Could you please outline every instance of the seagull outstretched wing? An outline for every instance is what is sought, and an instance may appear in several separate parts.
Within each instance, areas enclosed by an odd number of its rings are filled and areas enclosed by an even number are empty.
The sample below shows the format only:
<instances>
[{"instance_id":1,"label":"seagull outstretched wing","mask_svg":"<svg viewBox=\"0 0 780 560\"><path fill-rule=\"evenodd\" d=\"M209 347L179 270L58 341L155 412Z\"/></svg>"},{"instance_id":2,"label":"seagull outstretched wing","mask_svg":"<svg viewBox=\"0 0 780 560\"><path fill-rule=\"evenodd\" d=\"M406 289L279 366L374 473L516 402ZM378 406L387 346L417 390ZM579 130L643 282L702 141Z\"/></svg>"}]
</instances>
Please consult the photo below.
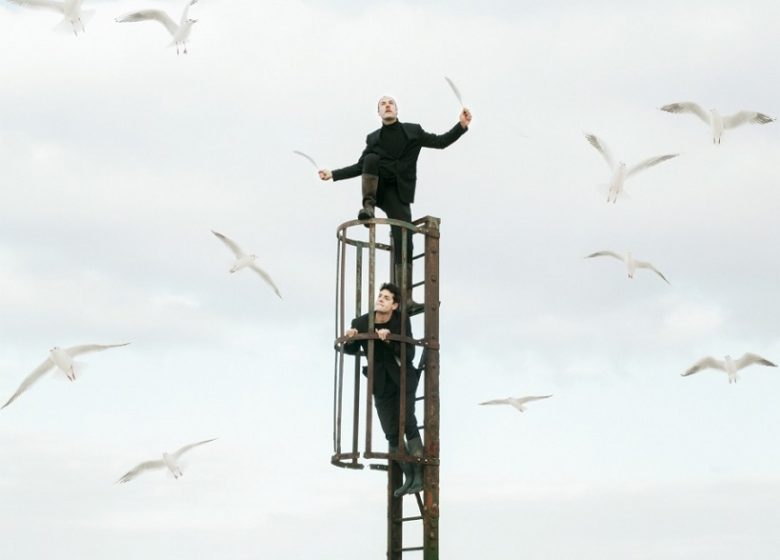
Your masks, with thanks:
<instances>
[{"instance_id":1,"label":"seagull outstretched wing","mask_svg":"<svg viewBox=\"0 0 780 560\"><path fill-rule=\"evenodd\" d=\"M163 460L157 460L155 461L148 461L140 463L115 482L118 483L124 483L128 482L137 476L143 471L153 469L166 467Z\"/></svg>"},{"instance_id":2,"label":"seagull outstretched wing","mask_svg":"<svg viewBox=\"0 0 780 560\"><path fill-rule=\"evenodd\" d=\"M700 106L693 102L680 102L666 105L660 108L663 111L674 113L691 113L695 115L706 124L711 125L711 115Z\"/></svg>"},{"instance_id":3,"label":"seagull outstretched wing","mask_svg":"<svg viewBox=\"0 0 780 560\"><path fill-rule=\"evenodd\" d=\"M725 363L710 356L706 356L708 357L703 358L690 367L690 368L680 375L685 376L691 375L705 369L711 368L726 371Z\"/></svg>"},{"instance_id":4,"label":"seagull outstretched wing","mask_svg":"<svg viewBox=\"0 0 780 560\"><path fill-rule=\"evenodd\" d=\"M212 233L217 237L233 252L237 259L247 256L242 249L232 240L228 238L224 235L213 230L212 229Z\"/></svg>"},{"instance_id":5,"label":"seagull outstretched wing","mask_svg":"<svg viewBox=\"0 0 780 560\"><path fill-rule=\"evenodd\" d=\"M609 256L621 261L624 261L624 257L615 252L606 250L604 251L598 251L586 256L585 258L590 258L602 256Z\"/></svg>"},{"instance_id":6,"label":"seagull outstretched wing","mask_svg":"<svg viewBox=\"0 0 780 560\"><path fill-rule=\"evenodd\" d=\"M1 408L4 408L11 404L15 399L29 388L33 384L54 367L54 363L48 358L43 362L37 368L24 379L16 391Z\"/></svg>"},{"instance_id":7,"label":"seagull outstretched wing","mask_svg":"<svg viewBox=\"0 0 780 560\"><path fill-rule=\"evenodd\" d=\"M607 145L595 135L589 133L585 133L586 138L590 144L600 152L604 158L610 169L615 169L615 161L613 156Z\"/></svg>"},{"instance_id":8,"label":"seagull outstretched wing","mask_svg":"<svg viewBox=\"0 0 780 560\"><path fill-rule=\"evenodd\" d=\"M657 156L649 158L640 162L629 168L626 174L626 179L646 169L656 165L662 162L673 158L678 156L680 154L667 154L665 155Z\"/></svg>"},{"instance_id":9,"label":"seagull outstretched wing","mask_svg":"<svg viewBox=\"0 0 780 560\"><path fill-rule=\"evenodd\" d=\"M212 438L210 439L201 441L183 446L172 454L178 461L182 454L193 448L213 441L218 438Z\"/></svg>"},{"instance_id":10,"label":"seagull outstretched wing","mask_svg":"<svg viewBox=\"0 0 780 560\"><path fill-rule=\"evenodd\" d=\"M741 357L734 362L738 370L746 367L753 364L758 364L773 367L777 367L777 365L770 361L758 355L750 353L746 353Z\"/></svg>"},{"instance_id":11,"label":"seagull outstretched wing","mask_svg":"<svg viewBox=\"0 0 780 560\"><path fill-rule=\"evenodd\" d=\"M671 284L666 277L657 269L650 263L645 261L635 260L635 266L638 268L643 268L651 270L654 272L668 284Z\"/></svg>"},{"instance_id":12,"label":"seagull outstretched wing","mask_svg":"<svg viewBox=\"0 0 780 560\"><path fill-rule=\"evenodd\" d=\"M746 123L759 124L766 124L775 120L775 119L765 114L752 111L741 111L739 112L722 118L724 128L731 129Z\"/></svg>"},{"instance_id":13,"label":"seagull outstretched wing","mask_svg":"<svg viewBox=\"0 0 780 560\"><path fill-rule=\"evenodd\" d=\"M283 299L278 288L273 281L268 273L266 272L255 263L253 262L248 266L253 270L258 273L261 277L273 290L280 299Z\"/></svg>"},{"instance_id":14,"label":"seagull outstretched wing","mask_svg":"<svg viewBox=\"0 0 780 560\"><path fill-rule=\"evenodd\" d=\"M179 29L179 26L172 20L168 14L160 10L154 9L148 9L129 13L119 17L115 21L120 23L127 22L152 21L156 21L164 25L171 35L175 36Z\"/></svg>"}]
</instances>

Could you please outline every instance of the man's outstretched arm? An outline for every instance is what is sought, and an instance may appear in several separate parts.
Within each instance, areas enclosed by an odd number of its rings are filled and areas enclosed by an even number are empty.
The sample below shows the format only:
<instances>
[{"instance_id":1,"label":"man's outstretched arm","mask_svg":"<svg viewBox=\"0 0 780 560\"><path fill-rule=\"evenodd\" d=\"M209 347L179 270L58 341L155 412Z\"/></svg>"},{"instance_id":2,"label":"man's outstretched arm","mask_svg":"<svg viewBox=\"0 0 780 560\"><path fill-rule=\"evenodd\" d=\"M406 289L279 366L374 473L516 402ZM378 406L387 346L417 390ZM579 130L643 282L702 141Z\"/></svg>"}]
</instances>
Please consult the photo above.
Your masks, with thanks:
<instances>
[{"instance_id":1,"label":"man's outstretched arm","mask_svg":"<svg viewBox=\"0 0 780 560\"><path fill-rule=\"evenodd\" d=\"M445 133L440 135L426 132L423 130L420 138L420 142L423 147L439 149L445 148L453 143L468 130L468 127L472 119L471 111L464 107L460 114L458 123L452 129Z\"/></svg>"},{"instance_id":2,"label":"man's outstretched arm","mask_svg":"<svg viewBox=\"0 0 780 560\"><path fill-rule=\"evenodd\" d=\"M354 164L349 166L334 170L322 169L318 171L320 178L325 181L332 179L334 181L356 177L362 174L363 166L363 161L366 154L369 153L368 146L366 146L358 161Z\"/></svg>"}]
</instances>

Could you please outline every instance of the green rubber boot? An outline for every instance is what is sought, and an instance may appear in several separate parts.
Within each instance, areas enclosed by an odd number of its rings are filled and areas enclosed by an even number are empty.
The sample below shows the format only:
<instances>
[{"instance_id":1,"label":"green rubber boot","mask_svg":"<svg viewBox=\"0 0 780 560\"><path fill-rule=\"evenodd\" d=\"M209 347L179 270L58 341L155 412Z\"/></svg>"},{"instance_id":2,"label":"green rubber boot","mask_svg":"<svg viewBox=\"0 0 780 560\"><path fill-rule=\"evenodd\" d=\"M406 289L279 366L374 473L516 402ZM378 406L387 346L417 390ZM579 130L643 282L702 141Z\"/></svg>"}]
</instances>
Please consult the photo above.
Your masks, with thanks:
<instances>
[{"instance_id":1,"label":"green rubber boot","mask_svg":"<svg viewBox=\"0 0 780 560\"><path fill-rule=\"evenodd\" d=\"M411 465L412 477L411 485L406 489L406 494L415 494L421 492L423 489L424 484L423 479L423 465L420 463L414 463ZM424 449L422 441L419 437L417 437L407 442L408 451L410 455L421 458L424 456Z\"/></svg>"},{"instance_id":2,"label":"green rubber boot","mask_svg":"<svg viewBox=\"0 0 780 560\"><path fill-rule=\"evenodd\" d=\"M394 490L393 495L397 498L405 494L412 483L414 477L413 466L406 462L402 462L396 461L396 463L401 469L404 476L404 481L401 486ZM398 447L394 445L389 445L389 453L394 456L398 451Z\"/></svg>"}]
</instances>

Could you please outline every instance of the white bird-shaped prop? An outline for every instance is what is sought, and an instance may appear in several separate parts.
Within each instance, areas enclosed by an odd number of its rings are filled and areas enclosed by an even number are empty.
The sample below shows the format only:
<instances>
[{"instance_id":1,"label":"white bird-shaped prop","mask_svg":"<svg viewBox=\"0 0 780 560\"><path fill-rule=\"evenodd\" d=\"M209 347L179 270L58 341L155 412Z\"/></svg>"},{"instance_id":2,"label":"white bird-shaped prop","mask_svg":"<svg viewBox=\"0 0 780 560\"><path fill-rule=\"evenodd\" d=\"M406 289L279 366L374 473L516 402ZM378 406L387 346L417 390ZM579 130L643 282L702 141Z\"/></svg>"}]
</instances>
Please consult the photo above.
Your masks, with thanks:
<instances>
[{"instance_id":1,"label":"white bird-shaped prop","mask_svg":"<svg viewBox=\"0 0 780 560\"><path fill-rule=\"evenodd\" d=\"M62 1L54 0L8 0L11 2L20 6L47 9L59 13L63 15L63 20L59 23L57 27L62 27L69 24L75 36L78 36L78 31L85 32L85 28L84 21L89 19L94 14L94 10L81 10L82 0L66 0Z\"/></svg>"},{"instance_id":2,"label":"white bird-shaped prop","mask_svg":"<svg viewBox=\"0 0 780 560\"><path fill-rule=\"evenodd\" d=\"M729 383L736 383L739 378L737 374L738 371L753 364L757 364L772 367L777 367L776 364L758 355L750 353L746 353L737 360L733 360L730 355L726 355L723 361L714 358L710 356L704 357L680 375L688 376L707 368L718 369L724 371L728 374Z\"/></svg>"},{"instance_id":3,"label":"white bird-shaped prop","mask_svg":"<svg viewBox=\"0 0 780 560\"><path fill-rule=\"evenodd\" d=\"M277 296L281 299L282 297L279 290L268 273L267 273L256 264L256 255L252 254L248 254L244 251L232 240L222 234L212 230L212 233L224 243L234 254L237 259L231 268L229 272L234 273L243 268L248 267L258 273L269 286L273 289Z\"/></svg>"},{"instance_id":4,"label":"white bird-shaped prop","mask_svg":"<svg viewBox=\"0 0 780 560\"><path fill-rule=\"evenodd\" d=\"M666 277L657 269L652 264L648 262L634 259L630 251L624 257L615 252L606 250L604 251L598 251L586 256L585 258L590 258L602 256L608 256L625 262L627 270L628 278L633 279L637 268L643 268L651 270L666 282L670 284Z\"/></svg>"},{"instance_id":5,"label":"white bird-shaped prop","mask_svg":"<svg viewBox=\"0 0 780 560\"><path fill-rule=\"evenodd\" d=\"M152 21L157 21L163 25L168 30L172 37L172 41L168 46L176 45L176 51L178 56L180 46L183 47L183 53L187 54L187 43L192 27L199 20L188 18L189 7L199 0L188 0L184 8L181 18L180 23L177 25L168 14L160 10L154 9L142 10L126 14L115 19L115 21L120 23L127 22Z\"/></svg>"},{"instance_id":6,"label":"white bird-shaped prop","mask_svg":"<svg viewBox=\"0 0 780 560\"><path fill-rule=\"evenodd\" d=\"M660 108L663 111L673 113L691 113L695 115L705 123L711 127L712 139L713 143L717 144L721 144L721 137L725 129L732 129L746 123L761 124L766 124L776 120L765 114L753 111L741 111L732 115L722 116L716 109L712 109L708 112L696 103L690 102L680 102L666 105Z\"/></svg>"},{"instance_id":7,"label":"white bird-shaped prop","mask_svg":"<svg viewBox=\"0 0 780 560\"><path fill-rule=\"evenodd\" d=\"M182 454L193 448L213 441L218 438L214 438L183 446L172 454L163 451L162 459L142 462L137 465L117 480L117 483L126 483L133 479L144 471L154 469L159 469L167 467L173 475L175 479L183 475L181 468L178 461Z\"/></svg>"},{"instance_id":8,"label":"white bird-shaped prop","mask_svg":"<svg viewBox=\"0 0 780 560\"><path fill-rule=\"evenodd\" d=\"M585 135L589 143L601 153L612 172L607 199L607 202L615 202L624 189L624 184L627 179L644 170L667 160L678 156L680 154L669 154L648 158L629 168L622 161L616 162L611 152L605 143L593 134L587 133Z\"/></svg>"},{"instance_id":9,"label":"white bird-shaped prop","mask_svg":"<svg viewBox=\"0 0 780 560\"><path fill-rule=\"evenodd\" d=\"M123 344L103 345L99 345L95 344L76 346L68 348L55 347L50 350L49 357L25 378L17 390L1 408L5 408L32 385L55 366L64 373L73 382L76 377L76 362L72 359L79 355L92 352L101 351L110 348L125 346L131 343L121 343Z\"/></svg>"},{"instance_id":10,"label":"white bird-shaped prop","mask_svg":"<svg viewBox=\"0 0 780 560\"><path fill-rule=\"evenodd\" d=\"M549 398L554 395L546 395L542 396L528 396L516 398L510 397L502 399L494 399L479 403L481 405L498 405L503 404L512 406L520 412L525 412L526 408L523 404L533 401Z\"/></svg>"}]
</instances>

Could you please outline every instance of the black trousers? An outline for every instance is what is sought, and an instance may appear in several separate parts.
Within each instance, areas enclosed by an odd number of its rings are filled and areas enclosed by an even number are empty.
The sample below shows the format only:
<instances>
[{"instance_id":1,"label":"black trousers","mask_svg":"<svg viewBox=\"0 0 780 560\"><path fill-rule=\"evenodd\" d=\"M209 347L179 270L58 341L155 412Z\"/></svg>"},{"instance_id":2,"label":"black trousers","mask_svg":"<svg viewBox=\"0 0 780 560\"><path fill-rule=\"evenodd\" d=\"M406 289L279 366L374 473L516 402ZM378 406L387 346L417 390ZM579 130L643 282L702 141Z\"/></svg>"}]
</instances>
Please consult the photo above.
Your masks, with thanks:
<instances>
[{"instance_id":1,"label":"black trousers","mask_svg":"<svg viewBox=\"0 0 780 560\"><path fill-rule=\"evenodd\" d=\"M379 176L379 182L377 196L377 206L384 211L388 218L411 222L412 218L410 205L400 200L396 181L392 178L381 176L379 170L379 156L375 154L369 154L364 157L363 168L363 173L372 175ZM413 251L412 232L396 226L391 226L391 235L394 249L393 254L394 264L402 264L402 237L405 231L407 234L406 257L407 264L411 266ZM394 281L400 285L400 277ZM411 285L411 277L409 281Z\"/></svg>"},{"instance_id":2,"label":"black trousers","mask_svg":"<svg viewBox=\"0 0 780 560\"><path fill-rule=\"evenodd\" d=\"M398 445L400 421L400 393L398 387L393 383L388 383L386 386L385 394L381 396L375 395L374 401L381 425L389 444L394 446ZM406 394L405 411L405 433L407 440L413 439L420 436L415 413L415 393L411 392Z\"/></svg>"}]
</instances>

